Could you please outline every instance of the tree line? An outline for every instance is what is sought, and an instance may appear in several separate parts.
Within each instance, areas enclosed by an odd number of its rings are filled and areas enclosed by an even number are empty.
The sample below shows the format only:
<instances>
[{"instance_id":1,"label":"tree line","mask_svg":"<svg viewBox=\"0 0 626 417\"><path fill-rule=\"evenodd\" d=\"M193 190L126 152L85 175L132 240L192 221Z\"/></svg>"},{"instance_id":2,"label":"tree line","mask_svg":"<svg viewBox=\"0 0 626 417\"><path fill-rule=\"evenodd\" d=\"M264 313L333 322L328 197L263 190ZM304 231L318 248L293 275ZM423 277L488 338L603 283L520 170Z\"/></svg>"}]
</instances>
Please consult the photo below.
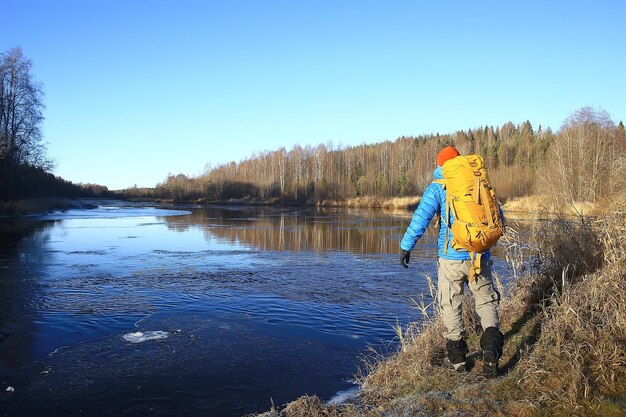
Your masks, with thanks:
<instances>
[{"instance_id":1,"label":"tree line","mask_svg":"<svg viewBox=\"0 0 626 417\"><path fill-rule=\"evenodd\" d=\"M399 138L394 141L345 147L337 147L331 144L304 147L297 145L289 150L284 148L255 154L241 161L222 164L207 170L199 177L188 177L182 174L168 176L166 180L150 191L150 197L182 200L275 199L279 201L314 202L326 199L344 199L363 196L390 198L421 194L431 181L437 152L447 145L454 145L462 154L479 153L485 158L491 180L502 199L527 195L537 191L541 193L567 191L571 200L595 201L620 184L618 179L623 177L625 139L623 123L615 124L605 111L588 108L583 108L573 113L555 135L550 128L534 128L529 120L520 124L506 123L499 127L488 126L445 134L433 134Z\"/></svg>"},{"instance_id":2,"label":"tree line","mask_svg":"<svg viewBox=\"0 0 626 417\"><path fill-rule=\"evenodd\" d=\"M435 158L438 151L445 146L454 145L462 154L479 153L484 156L494 182L500 183L506 196L526 195L530 191L535 168L542 164L555 136L550 129L534 129L529 121L517 125L508 123L496 128L489 126L446 134L435 134L412 137L401 137L393 141L340 148L331 144L304 147L297 145L288 151L284 148L255 154L245 160L220 165L193 179L182 174L170 176L153 190L154 196L178 200L206 198L216 200L250 198L289 200L303 202L308 200L337 199L367 196L392 198L420 194L432 180L432 173L436 165Z\"/></svg>"}]
</instances>

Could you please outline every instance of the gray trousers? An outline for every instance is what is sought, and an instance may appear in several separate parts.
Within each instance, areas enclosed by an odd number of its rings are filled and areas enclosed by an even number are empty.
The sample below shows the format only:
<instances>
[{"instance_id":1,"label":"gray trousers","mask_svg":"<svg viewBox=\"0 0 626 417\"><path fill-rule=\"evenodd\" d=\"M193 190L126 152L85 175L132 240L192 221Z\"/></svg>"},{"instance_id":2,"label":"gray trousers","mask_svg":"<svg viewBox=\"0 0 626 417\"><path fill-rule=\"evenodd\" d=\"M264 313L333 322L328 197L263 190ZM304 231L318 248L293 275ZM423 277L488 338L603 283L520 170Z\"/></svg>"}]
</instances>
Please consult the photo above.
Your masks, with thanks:
<instances>
[{"instance_id":1,"label":"gray trousers","mask_svg":"<svg viewBox=\"0 0 626 417\"><path fill-rule=\"evenodd\" d=\"M437 293L439 310L446 328L445 338L456 341L462 339L466 333L462 318L462 298L464 291L464 285L466 281L474 296L476 312L480 318L482 328L494 327L499 328L499 321L497 309L499 301L499 295L495 290L492 282L491 267L491 260L481 260L481 274L469 281L469 274L470 260L451 260L439 258L438 263L438 289Z\"/></svg>"}]
</instances>

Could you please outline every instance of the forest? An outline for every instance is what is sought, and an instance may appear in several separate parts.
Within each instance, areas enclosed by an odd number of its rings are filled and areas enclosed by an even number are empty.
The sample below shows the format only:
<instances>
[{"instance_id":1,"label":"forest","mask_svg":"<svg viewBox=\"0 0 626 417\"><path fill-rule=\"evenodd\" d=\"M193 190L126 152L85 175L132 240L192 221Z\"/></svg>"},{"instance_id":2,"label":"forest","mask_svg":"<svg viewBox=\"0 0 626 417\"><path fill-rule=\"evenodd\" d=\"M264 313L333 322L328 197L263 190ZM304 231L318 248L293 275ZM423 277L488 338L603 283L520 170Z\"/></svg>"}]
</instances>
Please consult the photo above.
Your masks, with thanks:
<instances>
[{"instance_id":1,"label":"forest","mask_svg":"<svg viewBox=\"0 0 626 417\"><path fill-rule=\"evenodd\" d=\"M595 201L611 189L609 178L616 178L624 152L626 140L623 123L615 124L606 112L588 107L573 112L557 133L541 126L534 128L529 120L517 125L511 122L498 127L487 126L444 134L439 133L412 137L401 137L393 141L348 147L336 147L332 143L261 152L239 162L231 162L208 169L199 177L188 177L183 174L171 175L153 189L128 189L124 194L128 197L145 197L169 199L175 201L223 201L231 199L271 199L282 202L315 203L325 199L346 199L371 196L386 198L420 195L431 181L437 152L446 145L454 145L462 154L479 153L485 158L491 180L501 200L537 193L537 187L566 189L572 192L571 200ZM547 185L538 181L550 173L553 177ZM585 157L592 152L593 158Z\"/></svg>"}]
</instances>

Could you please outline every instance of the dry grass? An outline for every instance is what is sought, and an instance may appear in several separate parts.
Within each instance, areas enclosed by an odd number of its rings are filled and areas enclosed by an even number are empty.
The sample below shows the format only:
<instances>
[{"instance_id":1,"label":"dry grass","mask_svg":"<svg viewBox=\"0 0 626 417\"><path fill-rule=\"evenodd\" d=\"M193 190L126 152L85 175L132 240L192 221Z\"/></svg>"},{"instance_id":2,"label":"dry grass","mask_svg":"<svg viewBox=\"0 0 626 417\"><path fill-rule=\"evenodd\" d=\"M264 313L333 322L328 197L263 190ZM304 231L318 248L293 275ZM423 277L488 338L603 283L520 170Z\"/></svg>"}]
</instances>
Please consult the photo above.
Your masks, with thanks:
<instances>
[{"instance_id":1,"label":"dry grass","mask_svg":"<svg viewBox=\"0 0 626 417\"><path fill-rule=\"evenodd\" d=\"M304 396L286 405L285 408L279 411L274 407L268 412L258 415L258 417L354 417L358 416L367 417L371 416L373 417L378 415L375 411L364 408L361 409L351 404L340 406L335 405L331 406L327 406L320 402L319 398L315 396Z\"/></svg>"},{"instance_id":2,"label":"dry grass","mask_svg":"<svg viewBox=\"0 0 626 417\"><path fill-rule=\"evenodd\" d=\"M626 228L624 207L619 199L606 209L606 215L592 226L586 226L590 231L585 234L570 236L576 246L587 244L582 248L590 253L580 253L576 260L570 259L568 264L582 270L580 274L572 273L570 268L565 268L543 312L542 338L534 345L533 354L519 365L521 381L528 395L556 412L586 414L592 412L589 407L602 405L603 400L613 398L626 400L626 275L623 270L626 263L626 247L624 243ZM567 252L570 248L561 246L560 251ZM565 261L565 254L557 252L559 257ZM570 252L570 258L577 257Z\"/></svg>"},{"instance_id":3,"label":"dry grass","mask_svg":"<svg viewBox=\"0 0 626 417\"><path fill-rule=\"evenodd\" d=\"M538 195L532 195L515 198L508 200L502 205L503 210L507 211L520 211L535 212L544 210L548 206L548 201L546 197Z\"/></svg>"},{"instance_id":4,"label":"dry grass","mask_svg":"<svg viewBox=\"0 0 626 417\"><path fill-rule=\"evenodd\" d=\"M387 358L381 355L369 358L368 365L369 371L367 375L360 379L364 397L368 402L379 404L411 393L417 390L424 391L447 388L448 384L445 378L432 378L443 358L445 342L443 336L444 326L439 317L423 323L412 323L405 329L400 352L391 358Z\"/></svg>"},{"instance_id":5,"label":"dry grass","mask_svg":"<svg viewBox=\"0 0 626 417\"><path fill-rule=\"evenodd\" d=\"M358 197L347 199L323 200L315 204L319 207L337 207L360 208L379 208L392 210L397 209L416 208L422 198L418 196L412 196L410 197L382 198L376 197Z\"/></svg>"},{"instance_id":6,"label":"dry grass","mask_svg":"<svg viewBox=\"0 0 626 417\"><path fill-rule=\"evenodd\" d=\"M367 374L359 378L363 390L357 405L339 408L327 408L311 397L300 398L295 409L286 408L275 416L442 416L510 416L525 417L548 416L626 416L626 276L623 270L626 263L626 206L626 196L622 193L604 204L602 216L594 220L581 216L570 218L558 217L538 224L536 245L531 248L521 242L513 229L509 230L503 241L514 278L507 287L501 305L501 329L505 336L505 348L500 364L504 375L495 380L485 380L480 376L481 364L477 324L469 296L464 301L464 320L468 328L469 363L474 367L466 376L441 367L444 354L443 324L437 316L399 330L400 348L397 354L387 357L380 355L369 356ZM534 271L521 267L529 263L528 257L533 257Z\"/></svg>"},{"instance_id":7,"label":"dry grass","mask_svg":"<svg viewBox=\"0 0 626 417\"><path fill-rule=\"evenodd\" d=\"M567 411L581 409L579 401L599 397L623 397L626 389L626 304L626 279L616 269L609 272L599 272L585 277L574 286L567 285L558 293L554 294L550 304L543 313L542 337L534 346L532 355L520 364L521 383L529 399L538 400L553 409Z\"/></svg>"},{"instance_id":8,"label":"dry grass","mask_svg":"<svg viewBox=\"0 0 626 417\"><path fill-rule=\"evenodd\" d=\"M560 215L575 216L588 215L594 212L599 205L591 202L578 202L564 206L557 205L554 200L544 195L529 195L508 200L507 202L502 205L503 210L510 212L519 212L540 213L547 216L555 213Z\"/></svg>"}]
</instances>

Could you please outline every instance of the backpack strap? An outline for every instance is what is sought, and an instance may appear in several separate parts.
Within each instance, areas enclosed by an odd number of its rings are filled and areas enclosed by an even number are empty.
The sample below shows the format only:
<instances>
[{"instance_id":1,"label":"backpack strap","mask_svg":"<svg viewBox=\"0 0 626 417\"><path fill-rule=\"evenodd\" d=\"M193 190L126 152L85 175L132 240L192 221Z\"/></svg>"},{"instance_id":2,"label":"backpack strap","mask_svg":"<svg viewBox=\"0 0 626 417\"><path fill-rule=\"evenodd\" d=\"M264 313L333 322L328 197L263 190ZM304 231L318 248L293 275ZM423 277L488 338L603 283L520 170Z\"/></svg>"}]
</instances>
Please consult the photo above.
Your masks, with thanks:
<instances>
[{"instance_id":1,"label":"backpack strap","mask_svg":"<svg viewBox=\"0 0 626 417\"><path fill-rule=\"evenodd\" d=\"M446 226L446 231L444 243L443 253L447 255L447 251L449 240L449 232L451 228L450 225L450 200L446 193L446 199L445 212L444 216L441 216ZM432 181L441 185L443 190L447 189L446 188L446 184L444 179L440 179Z\"/></svg>"},{"instance_id":2,"label":"backpack strap","mask_svg":"<svg viewBox=\"0 0 626 417\"><path fill-rule=\"evenodd\" d=\"M488 223L490 227L494 227L494 223L492 214L492 210L487 192L487 190L484 186L484 185L480 187L481 189L480 193L482 202L488 221Z\"/></svg>"},{"instance_id":3,"label":"backpack strap","mask_svg":"<svg viewBox=\"0 0 626 417\"><path fill-rule=\"evenodd\" d=\"M469 275L469 280L474 279L477 281L477 277L481 272L481 263L482 253L472 252L470 252L471 263L469 269L470 274Z\"/></svg>"},{"instance_id":4,"label":"backpack strap","mask_svg":"<svg viewBox=\"0 0 626 417\"><path fill-rule=\"evenodd\" d=\"M472 200L477 204L479 204L482 197L481 193L479 192L485 187L481 187L482 183L481 181L480 172L478 171L474 171L474 184L472 192Z\"/></svg>"}]
</instances>

